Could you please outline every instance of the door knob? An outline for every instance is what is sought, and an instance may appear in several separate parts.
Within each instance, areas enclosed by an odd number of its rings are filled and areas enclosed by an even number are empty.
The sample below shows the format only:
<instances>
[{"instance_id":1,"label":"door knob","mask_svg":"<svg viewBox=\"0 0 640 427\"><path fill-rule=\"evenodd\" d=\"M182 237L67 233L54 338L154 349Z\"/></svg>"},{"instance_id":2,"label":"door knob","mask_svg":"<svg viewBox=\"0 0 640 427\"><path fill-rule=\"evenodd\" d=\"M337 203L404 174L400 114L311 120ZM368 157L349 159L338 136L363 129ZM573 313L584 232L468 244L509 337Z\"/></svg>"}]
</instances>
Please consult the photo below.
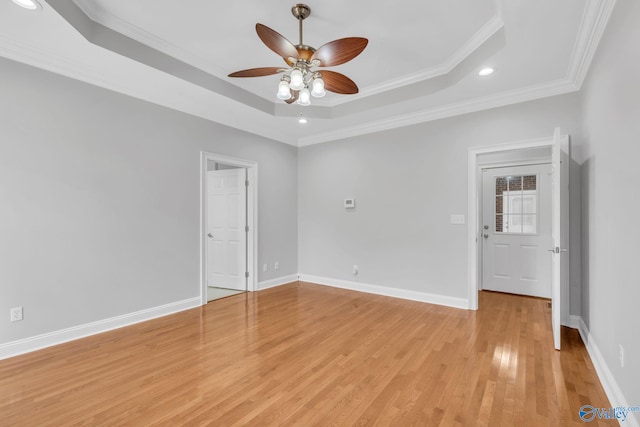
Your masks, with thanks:
<instances>
[{"instance_id":1,"label":"door knob","mask_svg":"<svg viewBox=\"0 0 640 427\"><path fill-rule=\"evenodd\" d=\"M211 238L213 238L214 237L212 233L208 233L208 237Z\"/></svg>"},{"instance_id":2,"label":"door knob","mask_svg":"<svg viewBox=\"0 0 640 427\"><path fill-rule=\"evenodd\" d=\"M483 236L486 240L489 236L489 234L485 234L487 233L483 234Z\"/></svg>"}]
</instances>

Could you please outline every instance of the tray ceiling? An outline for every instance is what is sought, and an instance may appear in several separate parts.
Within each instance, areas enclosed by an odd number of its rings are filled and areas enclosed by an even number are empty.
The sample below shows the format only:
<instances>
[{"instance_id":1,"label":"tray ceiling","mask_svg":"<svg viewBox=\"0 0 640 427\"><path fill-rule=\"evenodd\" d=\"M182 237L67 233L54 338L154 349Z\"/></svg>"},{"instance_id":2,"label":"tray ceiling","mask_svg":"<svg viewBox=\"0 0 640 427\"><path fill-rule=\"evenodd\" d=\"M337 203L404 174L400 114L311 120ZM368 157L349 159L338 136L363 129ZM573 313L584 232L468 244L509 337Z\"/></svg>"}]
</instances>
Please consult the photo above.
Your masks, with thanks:
<instances>
[{"instance_id":1,"label":"tray ceiling","mask_svg":"<svg viewBox=\"0 0 640 427\"><path fill-rule=\"evenodd\" d=\"M313 99L311 108L285 104L275 97L279 76L232 80L226 74L244 68L285 65L283 60L261 43L254 30L257 22L267 25L297 44L297 23L289 11L293 3L278 1L215 2L194 0L187 3L164 0L48 0L37 13L18 8L9 0L0 1L0 55L290 144L301 145L317 143L578 90L613 7L615 0L545 0L522 2L503 0L463 0L409 1L399 5L355 1L346 3L337 1L307 2L313 11L304 22L304 42L316 47L340 37L357 36L369 38L369 44L362 54L349 63L330 68L350 76L360 87L360 94L354 96L331 94L321 99ZM497 71L489 77L478 77L479 69L491 65ZM296 118L301 114L310 119L307 125L298 125Z\"/></svg>"}]
</instances>

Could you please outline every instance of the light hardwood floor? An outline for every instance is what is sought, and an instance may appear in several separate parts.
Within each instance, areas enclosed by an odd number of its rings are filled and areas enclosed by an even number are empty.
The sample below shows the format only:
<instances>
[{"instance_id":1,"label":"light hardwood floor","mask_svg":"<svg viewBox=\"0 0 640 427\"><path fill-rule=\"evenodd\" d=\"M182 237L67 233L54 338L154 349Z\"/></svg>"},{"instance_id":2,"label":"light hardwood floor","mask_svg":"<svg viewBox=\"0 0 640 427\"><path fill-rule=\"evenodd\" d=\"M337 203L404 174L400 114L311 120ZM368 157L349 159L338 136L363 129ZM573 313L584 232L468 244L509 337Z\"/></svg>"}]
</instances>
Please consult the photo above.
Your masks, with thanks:
<instances>
[{"instance_id":1,"label":"light hardwood floor","mask_svg":"<svg viewBox=\"0 0 640 427\"><path fill-rule=\"evenodd\" d=\"M553 350L548 300L485 292L480 292L480 311L474 312L302 283L295 283L255 293L238 295L215 301L205 306L10 359L0 361L0 424L8 426L117 425L207 425L222 426L243 425L348 426L353 425L582 426L577 410L585 403L601 408L610 406L576 330L563 329L562 352Z\"/></svg>"}]
</instances>

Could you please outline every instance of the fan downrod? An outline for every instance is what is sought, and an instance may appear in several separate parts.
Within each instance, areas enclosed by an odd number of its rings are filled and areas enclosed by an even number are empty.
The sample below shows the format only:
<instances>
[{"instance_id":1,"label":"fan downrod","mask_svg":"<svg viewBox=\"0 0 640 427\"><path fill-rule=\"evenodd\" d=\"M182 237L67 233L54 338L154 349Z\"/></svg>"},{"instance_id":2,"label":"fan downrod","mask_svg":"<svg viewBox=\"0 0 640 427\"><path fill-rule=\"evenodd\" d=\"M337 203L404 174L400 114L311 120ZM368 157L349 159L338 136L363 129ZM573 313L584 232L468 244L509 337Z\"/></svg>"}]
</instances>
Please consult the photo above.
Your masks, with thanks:
<instances>
[{"instance_id":1,"label":"fan downrod","mask_svg":"<svg viewBox=\"0 0 640 427\"><path fill-rule=\"evenodd\" d=\"M295 46L299 53L300 57L308 61L316 50L310 46L305 45L303 41L303 20L311 15L311 10L309 6L304 4L297 4L292 7L291 11L294 17L298 20L299 28L299 43ZM291 65L293 65L286 58L285 60Z\"/></svg>"}]
</instances>

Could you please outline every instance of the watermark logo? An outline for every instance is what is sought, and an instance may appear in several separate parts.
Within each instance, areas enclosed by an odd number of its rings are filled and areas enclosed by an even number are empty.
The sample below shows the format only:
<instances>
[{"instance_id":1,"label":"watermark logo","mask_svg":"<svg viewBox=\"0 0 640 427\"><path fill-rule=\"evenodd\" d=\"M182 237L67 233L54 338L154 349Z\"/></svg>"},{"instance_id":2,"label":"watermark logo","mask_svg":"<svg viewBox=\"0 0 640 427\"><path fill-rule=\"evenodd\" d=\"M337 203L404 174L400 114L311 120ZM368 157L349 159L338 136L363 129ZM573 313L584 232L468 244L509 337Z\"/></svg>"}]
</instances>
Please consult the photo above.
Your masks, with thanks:
<instances>
[{"instance_id":1,"label":"watermark logo","mask_svg":"<svg viewBox=\"0 0 640 427\"><path fill-rule=\"evenodd\" d=\"M587 422L591 422L596 418L606 420L612 420L616 419L622 422L626 420L629 413L636 412L640 412L640 407L624 407L602 408L596 408L591 405L583 405L579 410L579 416L582 421Z\"/></svg>"}]
</instances>

